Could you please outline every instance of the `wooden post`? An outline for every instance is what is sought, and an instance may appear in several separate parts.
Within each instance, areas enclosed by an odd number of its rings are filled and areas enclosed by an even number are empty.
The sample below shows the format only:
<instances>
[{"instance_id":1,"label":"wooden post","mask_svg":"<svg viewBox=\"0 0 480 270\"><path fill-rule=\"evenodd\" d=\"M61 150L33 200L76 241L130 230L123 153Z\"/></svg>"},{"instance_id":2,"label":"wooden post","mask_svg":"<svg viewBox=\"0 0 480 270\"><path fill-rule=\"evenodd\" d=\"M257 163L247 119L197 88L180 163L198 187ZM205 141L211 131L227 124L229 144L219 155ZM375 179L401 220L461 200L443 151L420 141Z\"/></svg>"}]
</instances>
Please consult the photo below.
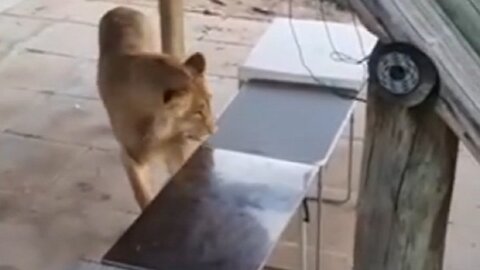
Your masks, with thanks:
<instances>
[{"instance_id":1,"label":"wooden post","mask_svg":"<svg viewBox=\"0 0 480 270\"><path fill-rule=\"evenodd\" d=\"M184 57L185 50L184 37L184 29L183 0L159 0L160 25L161 33L161 39L162 49L163 53L172 55L180 58Z\"/></svg>"},{"instance_id":2,"label":"wooden post","mask_svg":"<svg viewBox=\"0 0 480 270\"><path fill-rule=\"evenodd\" d=\"M388 102L378 95L378 91L385 91L372 82L369 86L366 137L364 149L361 186L358 206L355 251L355 263L354 270L437 270L442 269L444 246L457 155L458 139L434 111L431 99L412 109Z\"/></svg>"}]
</instances>

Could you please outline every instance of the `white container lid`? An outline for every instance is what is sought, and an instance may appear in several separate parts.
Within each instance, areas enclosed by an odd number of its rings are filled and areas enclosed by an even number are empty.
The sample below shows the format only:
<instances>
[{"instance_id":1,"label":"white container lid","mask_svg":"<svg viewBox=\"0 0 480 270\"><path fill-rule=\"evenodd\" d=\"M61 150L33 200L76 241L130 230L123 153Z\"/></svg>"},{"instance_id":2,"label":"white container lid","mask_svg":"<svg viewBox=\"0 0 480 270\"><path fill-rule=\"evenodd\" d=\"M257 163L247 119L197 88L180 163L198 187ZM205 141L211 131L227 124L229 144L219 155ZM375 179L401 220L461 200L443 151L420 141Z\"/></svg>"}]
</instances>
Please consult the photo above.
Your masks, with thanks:
<instances>
[{"instance_id":1,"label":"white container lid","mask_svg":"<svg viewBox=\"0 0 480 270\"><path fill-rule=\"evenodd\" d=\"M333 49L329 42L325 24L328 28L335 46L338 51L358 60L364 58L357 33L354 25L331 22L292 19L291 23L295 30L306 63L317 79L316 81L302 64L298 49L291 28L289 18L276 18L256 45L243 65L239 68L239 77L242 82L254 79L259 79L283 82L314 84L360 91L366 76L366 70L363 65L358 65L336 61L331 57ZM358 28L367 55L371 52L378 39L358 23Z\"/></svg>"}]
</instances>

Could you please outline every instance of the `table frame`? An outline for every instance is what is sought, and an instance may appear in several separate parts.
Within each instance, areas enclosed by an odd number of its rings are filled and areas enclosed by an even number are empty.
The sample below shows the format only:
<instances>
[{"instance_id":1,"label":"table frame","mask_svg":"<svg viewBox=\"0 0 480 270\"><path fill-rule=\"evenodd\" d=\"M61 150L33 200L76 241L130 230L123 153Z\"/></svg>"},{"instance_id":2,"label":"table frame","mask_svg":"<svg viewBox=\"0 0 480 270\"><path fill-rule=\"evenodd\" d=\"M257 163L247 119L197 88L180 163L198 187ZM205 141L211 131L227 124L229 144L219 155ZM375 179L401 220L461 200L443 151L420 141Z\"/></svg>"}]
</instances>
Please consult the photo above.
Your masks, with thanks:
<instances>
[{"instance_id":1,"label":"table frame","mask_svg":"<svg viewBox=\"0 0 480 270\"><path fill-rule=\"evenodd\" d=\"M322 194L325 168L332 154L333 150L336 146L345 127L344 125L338 129L338 133L325 160L321 161L318 166L317 185L316 191L317 189L316 197L305 197L306 204L308 208L308 202L316 203L317 207L317 223L315 245L315 270L321 270L321 259L320 255L321 245L321 229L322 203L340 206L348 203L351 199L353 191L353 159L354 149L355 127L355 115L354 111L356 102L354 101L350 110L347 115L349 128L348 137L348 147L347 176L346 192L344 197L338 198L323 198ZM300 213L298 215L300 227L299 244L299 265L301 270L308 270L308 247L307 238L308 240L307 225L308 221ZM248 81L246 80L240 80L238 86L240 91Z\"/></svg>"}]
</instances>

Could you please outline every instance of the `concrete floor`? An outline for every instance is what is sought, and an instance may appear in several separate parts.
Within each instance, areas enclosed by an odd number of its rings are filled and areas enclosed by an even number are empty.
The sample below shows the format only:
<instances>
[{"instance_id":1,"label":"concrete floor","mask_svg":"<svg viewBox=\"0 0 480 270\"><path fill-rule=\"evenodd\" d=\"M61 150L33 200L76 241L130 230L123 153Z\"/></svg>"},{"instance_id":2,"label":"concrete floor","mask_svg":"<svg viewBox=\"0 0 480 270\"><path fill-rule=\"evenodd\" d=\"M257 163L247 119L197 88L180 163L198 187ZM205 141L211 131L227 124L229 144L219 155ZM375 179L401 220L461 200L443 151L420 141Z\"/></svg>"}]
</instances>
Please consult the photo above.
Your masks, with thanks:
<instances>
[{"instance_id":1,"label":"concrete floor","mask_svg":"<svg viewBox=\"0 0 480 270\"><path fill-rule=\"evenodd\" d=\"M117 156L117 146L112 137L103 108L98 98L94 83L97 51L97 25L99 17L107 10L121 3L143 10L157 23L155 1L149 0L0 0L0 145L0 270L13 270L66 269L69 264L82 257L98 259L128 226L139 213ZM273 0L260 0L235 2L224 7L213 4L208 0L187 1L186 27L189 51L200 50L209 58L209 80L215 92L214 99L215 109L218 113L237 92L236 68L245 58L252 46L265 29L271 16L251 11L252 6L263 6L284 15L285 1ZM445 265L448 270L480 270L480 167L466 151L461 150L449 231ZM324 240L322 253L326 270L346 270L351 266L354 220L354 207L352 203L342 207L326 207L324 219ZM339 195L343 191L347 141L342 139L328 171L326 196ZM364 109L361 105L357 111L355 167L358 172L362 143ZM286 248L279 248L272 258L272 264L295 266L295 255ZM312 17L316 13L307 5L300 5L297 15L301 17ZM284 236L286 241L295 241L294 223ZM349 15L331 11L328 15L340 20L346 20Z\"/></svg>"}]
</instances>

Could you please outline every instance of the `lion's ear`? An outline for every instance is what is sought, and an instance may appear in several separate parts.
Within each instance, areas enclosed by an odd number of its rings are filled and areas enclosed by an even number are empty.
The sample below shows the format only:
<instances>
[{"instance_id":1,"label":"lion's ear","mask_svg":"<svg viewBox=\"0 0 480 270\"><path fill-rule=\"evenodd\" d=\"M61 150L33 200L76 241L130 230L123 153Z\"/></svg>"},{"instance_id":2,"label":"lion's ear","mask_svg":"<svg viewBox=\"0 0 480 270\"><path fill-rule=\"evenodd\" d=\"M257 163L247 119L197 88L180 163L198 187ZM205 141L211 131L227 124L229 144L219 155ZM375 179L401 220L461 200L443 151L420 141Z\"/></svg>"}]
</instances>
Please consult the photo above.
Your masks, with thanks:
<instances>
[{"instance_id":1,"label":"lion's ear","mask_svg":"<svg viewBox=\"0 0 480 270\"><path fill-rule=\"evenodd\" d=\"M176 99L177 100L181 98L187 94L188 90L183 90L185 89L180 90L176 89L167 89L163 94L163 100L165 104L174 103Z\"/></svg>"},{"instance_id":2,"label":"lion's ear","mask_svg":"<svg viewBox=\"0 0 480 270\"><path fill-rule=\"evenodd\" d=\"M163 87L167 89L183 89L188 88L189 83L191 82L192 78L191 74L181 65L172 61L169 59L160 58L156 60L155 69L156 75Z\"/></svg>"},{"instance_id":3,"label":"lion's ear","mask_svg":"<svg viewBox=\"0 0 480 270\"><path fill-rule=\"evenodd\" d=\"M199 52L193 54L185 61L184 66L194 75L202 75L205 73L206 69L206 60L203 54Z\"/></svg>"},{"instance_id":4,"label":"lion's ear","mask_svg":"<svg viewBox=\"0 0 480 270\"><path fill-rule=\"evenodd\" d=\"M191 81L192 80L192 76L188 70L180 63L171 58L145 55L133 55L131 59L133 60L135 73L138 79L142 80L146 80L157 86L159 90L180 89L186 89Z\"/></svg>"}]
</instances>

